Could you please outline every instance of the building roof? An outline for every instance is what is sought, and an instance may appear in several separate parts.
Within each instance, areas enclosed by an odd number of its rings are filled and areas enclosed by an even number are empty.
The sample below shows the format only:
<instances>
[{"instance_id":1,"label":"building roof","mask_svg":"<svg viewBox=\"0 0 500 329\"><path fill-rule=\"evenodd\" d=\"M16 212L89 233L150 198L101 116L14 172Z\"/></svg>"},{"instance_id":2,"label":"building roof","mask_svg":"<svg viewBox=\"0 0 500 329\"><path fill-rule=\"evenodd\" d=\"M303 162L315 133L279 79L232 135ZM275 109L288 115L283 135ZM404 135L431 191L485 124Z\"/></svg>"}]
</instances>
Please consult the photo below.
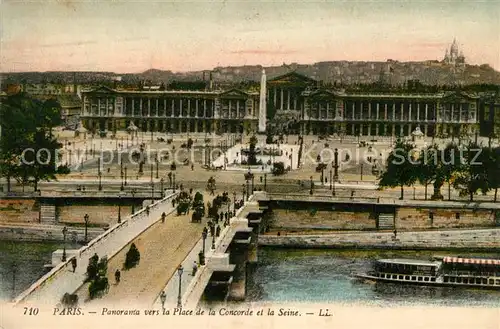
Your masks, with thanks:
<instances>
[{"instance_id":1,"label":"building roof","mask_svg":"<svg viewBox=\"0 0 500 329\"><path fill-rule=\"evenodd\" d=\"M76 95L72 94L67 94L69 95L58 95L56 98L62 108L69 107L81 107L82 102L80 98Z\"/></svg>"},{"instance_id":2,"label":"building roof","mask_svg":"<svg viewBox=\"0 0 500 329\"><path fill-rule=\"evenodd\" d=\"M381 259L377 261L380 263L396 264L401 265L412 265L425 266L429 266L436 267L440 265L440 262L436 261L417 260L413 259Z\"/></svg>"}]
</instances>

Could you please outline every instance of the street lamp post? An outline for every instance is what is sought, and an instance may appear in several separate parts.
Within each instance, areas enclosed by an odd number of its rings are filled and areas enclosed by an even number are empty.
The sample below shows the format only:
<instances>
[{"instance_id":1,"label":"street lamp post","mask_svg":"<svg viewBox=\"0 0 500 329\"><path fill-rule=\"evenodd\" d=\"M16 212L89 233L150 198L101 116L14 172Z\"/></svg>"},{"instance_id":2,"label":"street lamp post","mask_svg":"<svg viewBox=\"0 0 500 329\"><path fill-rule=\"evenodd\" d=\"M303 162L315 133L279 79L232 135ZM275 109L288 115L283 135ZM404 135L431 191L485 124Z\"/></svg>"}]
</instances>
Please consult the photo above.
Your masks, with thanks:
<instances>
[{"instance_id":1,"label":"street lamp post","mask_svg":"<svg viewBox=\"0 0 500 329\"><path fill-rule=\"evenodd\" d=\"M331 191L332 189L332 170L329 171L330 187L329 187Z\"/></svg>"},{"instance_id":2,"label":"street lamp post","mask_svg":"<svg viewBox=\"0 0 500 329\"><path fill-rule=\"evenodd\" d=\"M201 260L200 265L205 265L205 249L206 249L205 247L207 235L207 232L208 234L207 230L203 230L202 234L203 244L203 256Z\"/></svg>"},{"instance_id":3,"label":"street lamp post","mask_svg":"<svg viewBox=\"0 0 500 329\"><path fill-rule=\"evenodd\" d=\"M173 182L173 191L175 194L176 190L175 175L175 173L172 174Z\"/></svg>"},{"instance_id":4,"label":"street lamp post","mask_svg":"<svg viewBox=\"0 0 500 329\"><path fill-rule=\"evenodd\" d=\"M178 308L182 308L182 301L181 297L182 285L182 279L183 269L182 265L179 265L177 269L178 274L179 278L179 285L177 306Z\"/></svg>"},{"instance_id":5,"label":"street lamp post","mask_svg":"<svg viewBox=\"0 0 500 329\"><path fill-rule=\"evenodd\" d=\"M124 171L124 185L127 186L127 166L125 166Z\"/></svg>"},{"instance_id":6,"label":"street lamp post","mask_svg":"<svg viewBox=\"0 0 500 329\"><path fill-rule=\"evenodd\" d=\"M314 187L313 183L313 179L311 175L310 177L310 195L313 195L313 185Z\"/></svg>"},{"instance_id":7,"label":"street lamp post","mask_svg":"<svg viewBox=\"0 0 500 329\"><path fill-rule=\"evenodd\" d=\"M363 180L363 163L361 163L360 174L360 180Z\"/></svg>"},{"instance_id":8,"label":"street lamp post","mask_svg":"<svg viewBox=\"0 0 500 329\"><path fill-rule=\"evenodd\" d=\"M242 188L243 195L243 201L245 201L246 191L245 184L242 185L243 189Z\"/></svg>"},{"instance_id":9,"label":"street lamp post","mask_svg":"<svg viewBox=\"0 0 500 329\"><path fill-rule=\"evenodd\" d=\"M233 212L236 213L236 192L233 192Z\"/></svg>"},{"instance_id":10,"label":"street lamp post","mask_svg":"<svg viewBox=\"0 0 500 329\"><path fill-rule=\"evenodd\" d=\"M159 161L157 156L156 161L156 179L160 178L159 177Z\"/></svg>"},{"instance_id":11,"label":"street lamp post","mask_svg":"<svg viewBox=\"0 0 500 329\"><path fill-rule=\"evenodd\" d=\"M267 173L265 173L264 176L264 191L267 191Z\"/></svg>"},{"instance_id":12,"label":"street lamp post","mask_svg":"<svg viewBox=\"0 0 500 329\"><path fill-rule=\"evenodd\" d=\"M212 237L212 242L211 249L214 250L215 248L215 233Z\"/></svg>"},{"instance_id":13,"label":"street lamp post","mask_svg":"<svg viewBox=\"0 0 500 329\"><path fill-rule=\"evenodd\" d=\"M86 214L84 216L85 229L84 236L84 243L86 244L88 240L88 236L87 233L89 232L87 232L89 220L89 216L90 215Z\"/></svg>"},{"instance_id":14,"label":"street lamp post","mask_svg":"<svg viewBox=\"0 0 500 329\"><path fill-rule=\"evenodd\" d=\"M120 171L121 181L121 185L120 190L123 191L124 189L123 177L124 177L123 165L123 161L120 161Z\"/></svg>"},{"instance_id":15,"label":"street lamp post","mask_svg":"<svg viewBox=\"0 0 500 329\"><path fill-rule=\"evenodd\" d=\"M151 181L151 198L153 204L154 202L154 183L155 182Z\"/></svg>"},{"instance_id":16,"label":"street lamp post","mask_svg":"<svg viewBox=\"0 0 500 329\"><path fill-rule=\"evenodd\" d=\"M118 223L121 223L121 195L119 195L118 213Z\"/></svg>"},{"instance_id":17,"label":"street lamp post","mask_svg":"<svg viewBox=\"0 0 500 329\"><path fill-rule=\"evenodd\" d=\"M102 191L102 179L101 181L102 176L101 172L98 173L99 181L98 190L101 191Z\"/></svg>"},{"instance_id":18,"label":"street lamp post","mask_svg":"<svg viewBox=\"0 0 500 329\"><path fill-rule=\"evenodd\" d=\"M63 229L62 228L63 238L63 247L62 262L65 262L66 260L66 240L67 228L65 225Z\"/></svg>"},{"instance_id":19,"label":"street lamp post","mask_svg":"<svg viewBox=\"0 0 500 329\"><path fill-rule=\"evenodd\" d=\"M134 204L135 200L136 189L135 188L131 190L132 198L133 198L132 205L132 214L134 214L135 210Z\"/></svg>"},{"instance_id":20,"label":"street lamp post","mask_svg":"<svg viewBox=\"0 0 500 329\"><path fill-rule=\"evenodd\" d=\"M162 200L164 197L164 179L162 179L164 178L160 179L161 195Z\"/></svg>"},{"instance_id":21,"label":"street lamp post","mask_svg":"<svg viewBox=\"0 0 500 329\"><path fill-rule=\"evenodd\" d=\"M334 179L337 180L338 178L338 170L339 166L338 155L338 150L339 149L335 148L334 153Z\"/></svg>"}]
</instances>

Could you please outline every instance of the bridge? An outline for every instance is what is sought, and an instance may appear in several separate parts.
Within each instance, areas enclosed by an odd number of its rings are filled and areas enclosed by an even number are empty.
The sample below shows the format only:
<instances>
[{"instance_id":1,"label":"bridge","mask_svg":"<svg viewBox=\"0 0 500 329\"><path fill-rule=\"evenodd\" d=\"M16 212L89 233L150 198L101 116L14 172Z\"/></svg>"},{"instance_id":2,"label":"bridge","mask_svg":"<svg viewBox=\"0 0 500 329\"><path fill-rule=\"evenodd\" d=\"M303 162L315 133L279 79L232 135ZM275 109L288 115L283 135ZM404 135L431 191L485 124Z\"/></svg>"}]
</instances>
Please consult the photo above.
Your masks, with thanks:
<instances>
[{"instance_id":1,"label":"bridge","mask_svg":"<svg viewBox=\"0 0 500 329\"><path fill-rule=\"evenodd\" d=\"M244 299L245 295L246 267L247 262L255 262L257 258L256 248L262 213L257 202L252 201L256 196L252 195L228 222L223 228L219 236L209 237L212 241L211 245L203 247L208 241L200 239L186 255L180 255L186 272L191 270L194 261L200 261L200 251L206 249L205 256L205 264L200 267L195 277L184 276L184 282L185 291L182 304L189 305L196 304L203 294L213 294L214 286L216 293L224 291L223 298ZM49 272L34 283L14 300L15 305L30 303L52 307L58 304L65 293L82 293L89 258L96 254L101 258L105 256L110 259L122 252L126 246L140 236L161 219L161 215L164 211L170 218L174 210L172 199L176 197L178 193L169 192L167 196L153 203L148 210L144 208L127 217L77 251L75 255L60 263ZM173 274L163 273L168 282L166 289L175 290L177 276L173 275L169 280L168 276ZM72 262L75 258L78 265L73 273ZM168 296L176 301L177 294L173 293ZM192 228L201 231L197 225Z\"/></svg>"},{"instance_id":2,"label":"bridge","mask_svg":"<svg viewBox=\"0 0 500 329\"><path fill-rule=\"evenodd\" d=\"M72 293L81 287L86 276L86 268L89 258L96 254L100 257L106 256L110 259L126 246L132 240L143 232L160 219L162 212L169 214L173 212L172 200L176 197L178 193L171 193L160 200L158 200L151 205L148 212L146 208L143 208L131 215L124 218L121 223L116 224L83 247L79 249L77 255L70 257L64 262L62 262L34 283L14 300L14 304L27 303L36 303L42 305L48 304L53 306L60 302L62 296L66 293ZM77 267L74 273L72 269L72 260L74 257L77 262Z\"/></svg>"}]
</instances>

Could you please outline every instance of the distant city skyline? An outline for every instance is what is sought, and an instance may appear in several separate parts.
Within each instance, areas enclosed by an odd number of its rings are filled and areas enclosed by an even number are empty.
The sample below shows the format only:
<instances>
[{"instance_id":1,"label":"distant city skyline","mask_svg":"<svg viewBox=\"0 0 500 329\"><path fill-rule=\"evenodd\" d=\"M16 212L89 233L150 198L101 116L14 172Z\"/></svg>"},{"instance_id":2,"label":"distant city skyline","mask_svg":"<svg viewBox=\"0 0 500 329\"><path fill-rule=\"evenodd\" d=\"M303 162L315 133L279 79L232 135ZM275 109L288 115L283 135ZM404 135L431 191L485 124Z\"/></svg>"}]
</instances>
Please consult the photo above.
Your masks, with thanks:
<instances>
[{"instance_id":1,"label":"distant city skyline","mask_svg":"<svg viewBox=\"0 0 500 329\"><path fill-rule=\"evenodd\" d=\"M385 61L389 59L405 61L442 60L455 37L469 64L488 64L500 71L500 3L496 1L465 3L461 1L433 2L418 1L394 2L314 2L310 1L208 2L115 1L111 2L66 1L34 1L26 2L5 0L1 5L0 72L42 71L109 71L119 73L139 73L152 68L177 72L208 70L218 66L233 66L250 65L277 66L287 63L310 64L323 61Z\"/></svg>"}]
</instances>

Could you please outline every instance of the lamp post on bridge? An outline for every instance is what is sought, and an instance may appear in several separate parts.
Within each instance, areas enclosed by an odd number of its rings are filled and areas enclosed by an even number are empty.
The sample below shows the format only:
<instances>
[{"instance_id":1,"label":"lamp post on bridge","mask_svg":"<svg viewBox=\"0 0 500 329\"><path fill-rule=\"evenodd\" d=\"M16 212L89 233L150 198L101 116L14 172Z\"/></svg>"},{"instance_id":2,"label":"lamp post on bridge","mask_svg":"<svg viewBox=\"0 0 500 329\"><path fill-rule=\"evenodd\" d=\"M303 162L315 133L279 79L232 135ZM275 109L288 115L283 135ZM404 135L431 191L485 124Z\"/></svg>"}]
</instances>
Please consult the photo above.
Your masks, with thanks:
<instances>
[{"instance_id":1,"label":"lamp post on bridge","mask_svg":"<svg viewBox=\"0 0 500 329\"><path fill-rule=\"evenodd\" d=\"M177 306L178 308L182 308L182 299L181 295L182 287L182 279L183 269L182 264L178 266L177 271L179 278L179 284Z\"/></svg>"},{"instance_id":2,"label":"lamp post on bridge","mask_svg":"<svg viewBox=\"0 0 500 329\"><path fill-rule=\"evenodd\" d=\"M124 171L124 185L127 186L127 166L125 166Z\"/></svg>"},{"instance_id":3,"label":"lamp post on bridge","mask_svg":"<svg viewBox=\"0 0 500 329\"><path fill-rule=\"evenodd\" d=\"M200 265L205 265L205 244L208 232L205 227L203 231L202 230L203 247L203 251L202 253L203 257L201 257L200 261Z\"/></svg>"},{"instance_id":4,"label":"lamp post on bridge","mask_svg":"<svg viewBox=\"0 0 500 329\"><path fill-rule=\"evenodd\" d=\"M245 184L242 185L243 200L244 201L245 201L246 189Z\"/></svg>"},{"instance_id":5,"label":"lamp post on bridge","mask_svg":"<svg viewBox=\"0 0 500 329\"><path fill-rule=\"evenodd\" d=\"M163 200L164 196L164 180L162 177L160 180L161 193L161 197Z\"/></svg>"},{"instance_id":6,"label":"lamp post on bridge","mask_svg":"<svg viewBox=\"0 0 500 329\"><path fill-rule=\"evenodd\" d=\"M62 262L65 262L67 258L66 255L66 240L67 228L65 225L63 229L62 228L63 238L63 247Z\"/></svg>"},{"instance_id":7,"label":"lamp post on bridge","mask_svg":"<svg viewBox=\"0 0 500 329\"><path fill-rule=\"evenodd\" d=\"M88 230L89 216L90 215L86 214L84 216L85 229L84 236L84 243L87 244L88 238L88 234L87 236Z\"/></svg>"},{"instance_id":8,"label":"lamp post on bridge","mask_svg":"<svg viewBox=\"0 0 500 329\"><path fill-rule=\"evenodd\" d=\"M235 215L236 212L236 192L233 192L233 211Z\"/></svg>"}]
</instances>

